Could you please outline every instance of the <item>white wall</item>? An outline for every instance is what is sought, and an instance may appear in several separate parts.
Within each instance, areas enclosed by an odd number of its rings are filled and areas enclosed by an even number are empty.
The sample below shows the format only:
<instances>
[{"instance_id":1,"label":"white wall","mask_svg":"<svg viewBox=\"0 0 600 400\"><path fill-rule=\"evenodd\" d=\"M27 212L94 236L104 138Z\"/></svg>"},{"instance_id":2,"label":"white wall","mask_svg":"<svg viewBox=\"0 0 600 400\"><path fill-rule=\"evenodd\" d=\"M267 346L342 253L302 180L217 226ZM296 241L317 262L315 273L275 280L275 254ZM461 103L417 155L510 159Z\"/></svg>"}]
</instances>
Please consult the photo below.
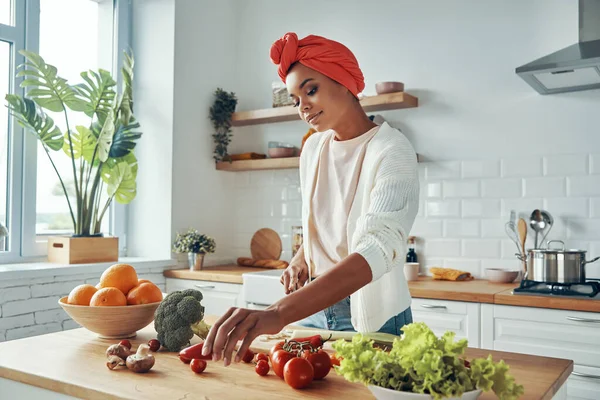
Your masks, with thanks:
<instances>
[{"instance_id":1,"label":"white wall","mask_svg":"<svg viewBox=\"0 0 600 400\"><path fill-rule=\"evenodd\" d=\"M290 226L298 222L297 170L242 173L215 172L212 162L212 133L207 117L213 90L220 86L239 95L238 110L271 107L271 82L279 79L268 55L271 43L290 30L302 36L316 33L343 42L355 52L366 77L366 94L374 94L374 83L384 80L400 80L406 83L406 91L419 97L420 108L380 113L393 125L401 128L427 162L421 166L424 187L440 183L439 197L422 199L421 214L413 232L423 236L418 246L424 262L427 256L437 264L468 268L476 273L487 265L515 267L501 233L506 216L504 212L512 203L520 213L530 213L535 205L557 212L559 220L554 236L571 239L591 251L600 251L597 205L598 167L591 166L594 149L600 148L600 90L541 96L514 74L514 68L577 41L577 2L564 0L490 1L370 1L313 1L276 3L268 0L218 2L205 0L176 2L172 234L193 225L217 238L220 254L235 257L247 254L251 233L263 226L275 227L282 236L290 233ZM236 128L230 152L265 151L269 139L299 144L308 127L301 122L282 123ZM470 160L488 160L498 168L488 179L514 180L519 192L496 193L499 210L463 221L470 196L486 197L487 176L469 176ZM542 165L559 165L560 191L544 190L552 183ZM446 216L433 213L436 201L456 200L460 207ZM583 165L577 156L558 163L548 156L560 154L584 156ZM450 240L452 249L440 250L438 240ZM466 241L472 239L495 240L491 246ZM543 190L530 199L530 187L537 185ZM463 223L479 232L464 235ZM589 192L572 190L581 186L590 186ZM284 249L289 250L289 236L284 236ZM493 251L471 251L480 245ZM491 226L497 236L486 237ZM580 166L570 170L570 160ZM536 177L543 178L539 183L529 180ZM570 211L580 204L585 208Z\"/></svg>"}]
</instances>

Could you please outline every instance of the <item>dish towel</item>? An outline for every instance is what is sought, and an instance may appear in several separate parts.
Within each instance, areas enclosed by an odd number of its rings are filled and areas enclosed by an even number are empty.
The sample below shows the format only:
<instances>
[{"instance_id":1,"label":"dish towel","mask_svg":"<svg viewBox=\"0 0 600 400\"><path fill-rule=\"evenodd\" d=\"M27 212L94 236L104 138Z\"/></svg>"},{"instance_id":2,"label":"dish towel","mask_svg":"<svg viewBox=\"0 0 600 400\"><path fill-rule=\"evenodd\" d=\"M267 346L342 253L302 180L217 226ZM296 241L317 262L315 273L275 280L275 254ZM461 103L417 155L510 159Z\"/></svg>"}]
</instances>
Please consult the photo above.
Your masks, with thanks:
<instances>
[{"instance_id":1,"label":"dish towel","mask_svg":"<svg viewBox=\"0 0 600 400\"><path fill-rule=\"evenodd\" d=\"M438 280L463 281L468 281L474 279L472 275L468 272L452 269L446 268L442 268L432 267L428 270L433 274L433 279Z\"/></svg>"}]
</instances>

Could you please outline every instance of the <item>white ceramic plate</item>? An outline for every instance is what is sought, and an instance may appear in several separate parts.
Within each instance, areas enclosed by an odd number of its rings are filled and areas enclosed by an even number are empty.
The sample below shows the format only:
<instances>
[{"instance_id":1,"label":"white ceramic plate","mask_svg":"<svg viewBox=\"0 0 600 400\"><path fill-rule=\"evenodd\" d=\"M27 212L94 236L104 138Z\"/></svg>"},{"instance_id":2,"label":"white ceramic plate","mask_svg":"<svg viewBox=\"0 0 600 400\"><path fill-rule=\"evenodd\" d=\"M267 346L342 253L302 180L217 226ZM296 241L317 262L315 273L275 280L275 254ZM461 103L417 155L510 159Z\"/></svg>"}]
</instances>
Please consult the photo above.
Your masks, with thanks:
<instances>
[{"instance_id":1,"label":"white ceramic plate","mask_svg":"<svg viewBox=\"0 0 600 400\"><path fill-rule=\"evenodd\" d=\"M372 385L369 385L368 388L373 393L377 400L433 400L432 396L426 394L422 394L407 392L403 392ZM474 391L466 392L459 398L455 397L451 398L447 398L446 400L475 400L482 394L482 390L476 390Z\"/></svg>"}]
</instances>

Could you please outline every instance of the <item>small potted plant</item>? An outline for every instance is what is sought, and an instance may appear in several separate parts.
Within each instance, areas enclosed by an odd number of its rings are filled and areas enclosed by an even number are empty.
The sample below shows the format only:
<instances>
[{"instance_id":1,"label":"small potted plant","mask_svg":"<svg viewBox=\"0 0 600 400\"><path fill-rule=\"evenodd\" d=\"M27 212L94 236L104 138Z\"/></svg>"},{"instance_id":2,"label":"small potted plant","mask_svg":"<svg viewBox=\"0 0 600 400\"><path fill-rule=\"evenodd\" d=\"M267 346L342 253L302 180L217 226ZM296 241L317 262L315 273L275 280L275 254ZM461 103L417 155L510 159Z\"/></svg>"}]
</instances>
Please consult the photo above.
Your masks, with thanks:
<instances>
[{"instance_id":1,"label":"small potted plant","mask_svg":"<svg viewBox=\"0 0 600 400\"><path fill-rule=\"evenodd\" d=\"M237 103L237 99L234 92L227 92L220 88L214 92L215 99L213 104L210 108L209 118L212 122L215 131L212 136L215 146L213 159L214 158L215 162L226 161L231 161L228 152L228 146L231 141L231 136L232 116L235 110Z\"/></svg>"},{"instance_id":2,"label":"small potted plant","mask_svg":"<svg viewBox=\"0 0 600 400\"><path fill-rule=\"evenodd\" d=\"M188 261L190 270L201 270L203 266L204 256L207 253L214 253L216 245L214 239L206 235L200 233L195 229L190 228L187 233L182 234L178 233L173 246L173 251L177 253L188 253Z\"/></svg>"}]
</instances>

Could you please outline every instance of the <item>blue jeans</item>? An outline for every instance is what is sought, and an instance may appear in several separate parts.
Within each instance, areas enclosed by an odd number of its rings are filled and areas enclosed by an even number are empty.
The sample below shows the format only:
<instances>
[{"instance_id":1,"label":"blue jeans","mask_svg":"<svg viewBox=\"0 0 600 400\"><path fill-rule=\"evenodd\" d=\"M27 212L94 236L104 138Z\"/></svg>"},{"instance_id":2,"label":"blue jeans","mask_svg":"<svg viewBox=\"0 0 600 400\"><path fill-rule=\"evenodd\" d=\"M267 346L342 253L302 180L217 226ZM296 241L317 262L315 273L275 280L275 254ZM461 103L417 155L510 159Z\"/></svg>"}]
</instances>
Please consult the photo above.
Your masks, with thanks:
<instances>
[{"instance_id":1,"label":"blue jeans","mask_svg":"<svg viewBox=\"0 0 600 400\"><path fill-rule=\"evenodd\" d=\"M333 305L302 320L294 323L306 327L338 331L355 331L351 323L350 296ZM403 326L413 322L410 306L404 311L388 320L378 331L378 332L396 335L401 335Z\"/></svg>"}]
</instances>

